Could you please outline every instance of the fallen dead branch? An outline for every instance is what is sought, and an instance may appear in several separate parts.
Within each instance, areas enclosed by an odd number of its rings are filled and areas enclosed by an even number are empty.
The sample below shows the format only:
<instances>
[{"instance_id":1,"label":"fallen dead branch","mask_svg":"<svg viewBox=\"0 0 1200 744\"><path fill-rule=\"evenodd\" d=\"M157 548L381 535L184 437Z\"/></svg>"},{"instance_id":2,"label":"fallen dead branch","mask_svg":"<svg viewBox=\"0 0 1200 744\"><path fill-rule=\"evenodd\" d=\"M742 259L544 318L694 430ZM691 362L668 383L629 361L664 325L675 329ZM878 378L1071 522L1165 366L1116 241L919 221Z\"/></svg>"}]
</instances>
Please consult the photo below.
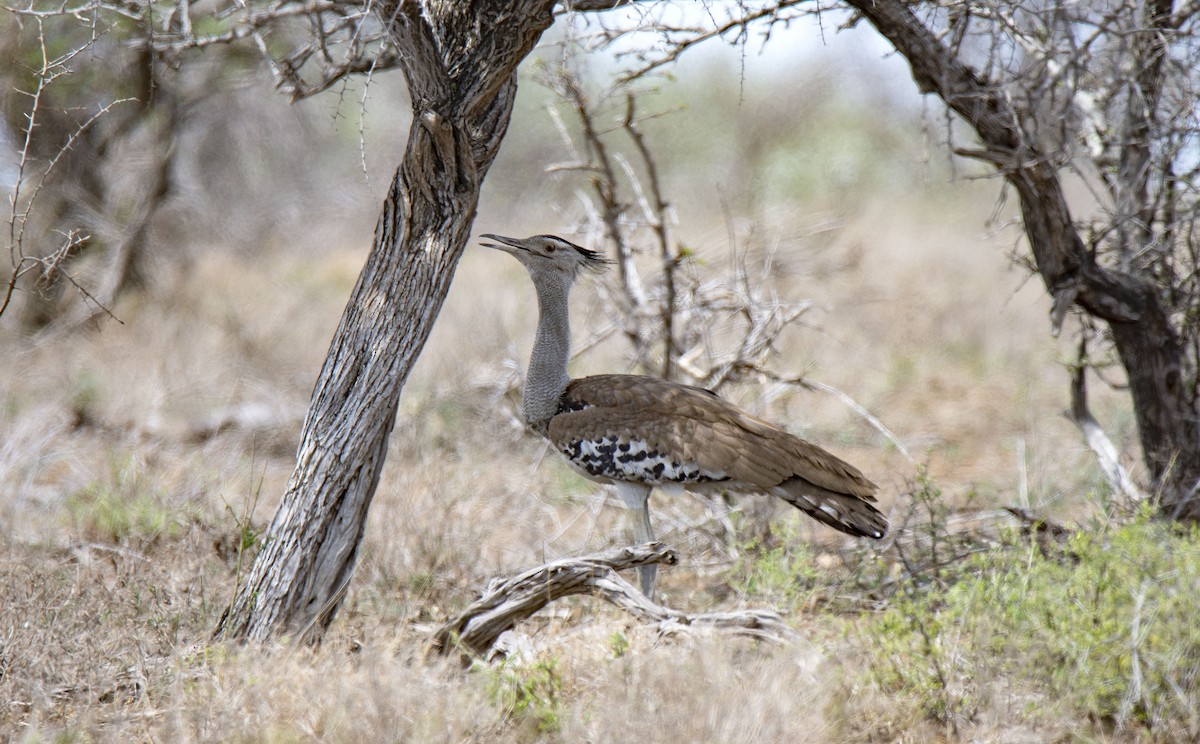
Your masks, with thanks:
<instances>
[{"instance_id":1,"label":"fallen dead branch","mask_svg":"<svg viewBox=\"0 0 1200 744\"><path fill-rule=\"evenodd\" d=\"M577 594L588 594L599 597L619 607L643 622L660 624L665 633L688 628L709 628L781 643L795 635L776 612L761 610L690 614L656 604L619 576L618 571L656 563L671 565L677 561L676 554L658 541L644 545L621 548L577 558L561 559L526 571L514 577L494 582L486 594L434 632L430 651L447 655L455 649L476 655L484 655L491 649L501 634L531 616L556 599Z\"/></svg>"}]
</instances>

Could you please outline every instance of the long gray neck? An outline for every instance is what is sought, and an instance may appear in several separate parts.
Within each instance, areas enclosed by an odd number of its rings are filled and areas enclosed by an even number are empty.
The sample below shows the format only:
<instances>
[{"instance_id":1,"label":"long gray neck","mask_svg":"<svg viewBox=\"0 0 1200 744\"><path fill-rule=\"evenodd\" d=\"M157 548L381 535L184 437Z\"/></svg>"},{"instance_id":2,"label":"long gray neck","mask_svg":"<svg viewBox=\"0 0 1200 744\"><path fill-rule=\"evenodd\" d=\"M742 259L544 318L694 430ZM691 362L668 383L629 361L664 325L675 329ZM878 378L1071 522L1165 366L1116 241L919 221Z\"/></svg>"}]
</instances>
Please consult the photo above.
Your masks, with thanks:
<instances>
[{"instance_id":1,"label":"long gray neck","mask_svg":"<svg viewBox=\"0 0 1200 744\"><path fill-rule=\"evenodd\" d=\"M567 370L570 345L569 310L568 299L570 284L570 278L549 275L534 278L539 307L539 321L523 392L523 413L528 425L539 434L546 435L550 419L556 414L563 394L570 380Z\"/></svg>"}]
</instances>

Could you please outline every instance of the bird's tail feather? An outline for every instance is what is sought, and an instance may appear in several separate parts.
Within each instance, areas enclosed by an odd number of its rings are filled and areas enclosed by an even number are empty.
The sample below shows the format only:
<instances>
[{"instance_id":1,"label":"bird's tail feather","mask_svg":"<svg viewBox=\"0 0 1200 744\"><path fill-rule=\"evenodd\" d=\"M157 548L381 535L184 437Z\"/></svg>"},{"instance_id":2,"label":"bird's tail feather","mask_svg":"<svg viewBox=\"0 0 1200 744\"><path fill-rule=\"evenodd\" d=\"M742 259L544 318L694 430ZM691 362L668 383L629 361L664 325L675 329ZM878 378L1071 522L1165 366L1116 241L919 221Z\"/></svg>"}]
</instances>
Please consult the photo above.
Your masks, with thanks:
<instances>
[{"instance_id":1,"label":"bird's tail feather","mask_svg":"<svg viewBox=\"0 0 1200 744\"><path fill-rule=\"evenodd\" d=\"M847 534L878 539L884 537L889 529L886 517L862 497L833 492L815 485L801 478L795 477L772 489L773 493L820 522Z\"/></svg>"}]
</instances>

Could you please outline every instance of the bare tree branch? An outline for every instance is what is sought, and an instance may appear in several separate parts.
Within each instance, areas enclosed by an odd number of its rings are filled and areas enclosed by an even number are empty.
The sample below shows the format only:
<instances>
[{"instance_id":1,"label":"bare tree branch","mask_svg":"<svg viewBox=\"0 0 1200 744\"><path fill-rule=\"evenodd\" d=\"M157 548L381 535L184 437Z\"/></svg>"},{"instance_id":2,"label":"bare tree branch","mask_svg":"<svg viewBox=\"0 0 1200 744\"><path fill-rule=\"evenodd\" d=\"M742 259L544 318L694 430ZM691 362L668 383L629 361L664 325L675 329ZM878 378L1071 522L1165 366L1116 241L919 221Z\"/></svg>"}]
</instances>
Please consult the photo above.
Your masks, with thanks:
<instances>
[{"instance_id":1,"label":"bare tree branch","mask_svg":"<svg viewBox=\"0 0 1200 744\"><path fill-rule=\"evenodd\" d=\"M630 91L626 98L627 103L623 126L636 146L647 174L650 197L654 203L649 203L639 187L638 192L639 200L643 207L644 218L652 228L658 244L660 260L662 265L664 295L660 312L664 350L663 354L662 375L665 379L675 379L675 369L679 352L674 333L674 322L677 304L675 274L682 256L672 249L667 222L668 206L663 195L656 162L635 117L636 96ZM631 171L630 179L636 188L639 182Z\"/></svg>"},{"instance_id":2,"label":"bare tree branch","mask_svg":"<svg viewBox=\"0 0 1200 744\"><path fill-rule=\"evenodd\" d=\"M627 7L639 3L647 3L653 0L560 0L560 8L556 9L557 13L605 11L623 7Z\"/></svg>"}]
</instances>

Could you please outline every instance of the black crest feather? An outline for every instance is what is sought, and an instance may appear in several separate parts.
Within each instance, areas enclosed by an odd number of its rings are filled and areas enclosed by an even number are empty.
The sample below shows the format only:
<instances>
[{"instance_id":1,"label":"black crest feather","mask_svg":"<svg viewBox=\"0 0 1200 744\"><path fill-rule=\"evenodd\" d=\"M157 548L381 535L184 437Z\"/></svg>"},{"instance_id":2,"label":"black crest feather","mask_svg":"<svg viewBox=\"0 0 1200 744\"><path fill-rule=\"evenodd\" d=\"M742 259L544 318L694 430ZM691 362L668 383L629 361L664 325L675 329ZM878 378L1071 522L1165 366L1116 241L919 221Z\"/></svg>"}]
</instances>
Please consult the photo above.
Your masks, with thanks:
<instances>
[{"instance_id":1,"label":"black crest feather","mask_svg":"<svg viewBox=\"0 0 1200 744\"><path fill-rule=\"evenodd\" d=\"M574 248L584 259L583 266L591 271L598 272L602 271L614 262L605 257L602 253L580 246L559 236L546 234L536 237L552 239L559 241Z\"/></svg>"}]
</instances>

